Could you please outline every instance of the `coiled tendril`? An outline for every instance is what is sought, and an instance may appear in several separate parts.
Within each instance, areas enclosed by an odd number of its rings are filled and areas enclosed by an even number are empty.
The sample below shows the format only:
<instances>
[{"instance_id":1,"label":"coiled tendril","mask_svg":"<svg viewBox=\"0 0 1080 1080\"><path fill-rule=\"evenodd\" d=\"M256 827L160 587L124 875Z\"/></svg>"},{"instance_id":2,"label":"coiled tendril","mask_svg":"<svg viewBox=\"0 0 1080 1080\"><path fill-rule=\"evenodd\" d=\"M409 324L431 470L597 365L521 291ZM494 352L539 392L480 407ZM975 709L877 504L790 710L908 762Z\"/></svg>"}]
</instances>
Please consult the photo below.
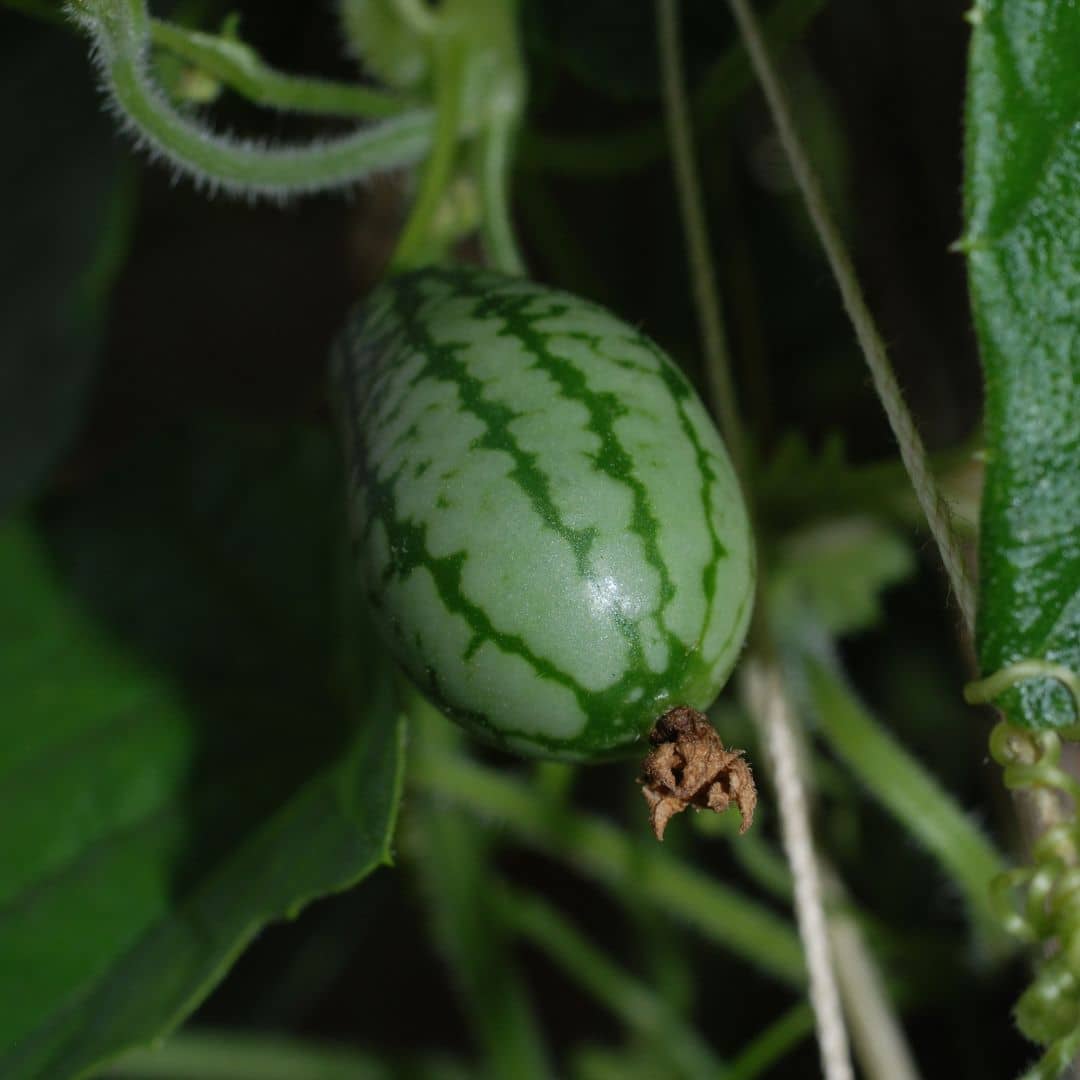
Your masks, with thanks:
<instances>
[{"instance_id":1,"label":"coiled tendril","mask_svg":"<svg viewBox=\"0 0 1080 1080\"><path fill-rule=\"evenodd\" d=\"M1080 782L1061 767L1062 737L1058 731L1029 731L1003 720L994 727L989 740L990 754L1003 769L1003 782L1007 788L1035 793L1046 827L1032 848L1030 864L1001 874L991 885L991 899L1005 931L1037 949L1040 958L1035 979L1017 1002L1015 1017L1022 1034L1048 1048L1041 1060L1025 1075L1025 1080L1055 1080L1080 1053L1080 817ZM1046 677L1058 680L1071 695L1080 726L1080 680L1072 670L1042 661L1027 659L965 688L965 697L971 703L986 703L1025 678ZM1076 737L1077 727L1063 730L1067 737Z\"/></svg>"}]
</instances>

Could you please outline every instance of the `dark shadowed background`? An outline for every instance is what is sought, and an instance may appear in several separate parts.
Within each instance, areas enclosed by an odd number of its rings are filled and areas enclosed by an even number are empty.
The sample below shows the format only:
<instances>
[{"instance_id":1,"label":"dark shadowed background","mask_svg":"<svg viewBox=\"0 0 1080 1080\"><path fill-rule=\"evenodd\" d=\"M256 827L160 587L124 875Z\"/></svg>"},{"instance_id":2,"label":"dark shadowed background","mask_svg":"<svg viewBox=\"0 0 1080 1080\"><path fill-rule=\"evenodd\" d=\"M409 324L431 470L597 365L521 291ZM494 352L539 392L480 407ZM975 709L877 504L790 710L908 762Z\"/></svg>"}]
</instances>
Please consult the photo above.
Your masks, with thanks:
<instances>
[{"instance_id":1,"label":"dark shadowed background","mask_svg":"<svg viewBox=\"0 0 1080 1080\"><path fill-rule=\"evenodd\" d=\"M282 207L207 198L136 156L100 111L82 40L62 26L4 10L0 15L0 183L5 207L0 239L0 452L19 468L0 470L0 510L34 499L60 564L85 583L86 603L153 656L172 647L167 604L130 619L105 603L125 545L170 531L168 470L145 470L144 483L167 485L143 509L137 532L96 538L100 557L72 526L71 506L162 432L238 420L260 428L330 420L325 395L325 355L348 309L381 274L403 213L403 177L384 178L346 197L319 197ZM967 35L963 0L827 0L783 57L802 125L842 224L912 409L933 452L963 448L978 439L979 377L962 260L947 249L961 232L962 103ZM632 131L661 122L652 6L611 0L529 0L523 12L532 98L515 183L515 212L533 276L599 300L653 335L698 378L697 331L670 168L662 144L649 162L582 175L544 140ZM892 455L892 440L758 92L748 84L698 132L701 167L743 407L760 461L796 444L812 456L839 438L849 460L871 463ZM396 1052L424 1048L467 1053L470 1037L442 961L430 940L403 838L402 867L380 871L355 891L313 904L298 921L266 930L199 1011L198 1022L347 1041ZM838 770L820 780L836 794L820 829L860 904L891 927L882 940L906 982L908 1031L927 1077L1010 1076L1028 1059L1028 1049L1005 1018L1025 976L1020 963L989 974L971 965L960 900L906 834ZM982 806L996 836L1009 836L1009 808L985 753L986 732L959 700L967 669L954 637L934 556L920 534L920 572L886 596L886 623L847 640L845 659L864 697L965 806ZM352 77L329 3L210 3L183 6L208 28L236 9L245 39L280 69ZM741 963L686 934L681 949L702 990L693 1015L722 1053L732 1052L791 998ZM607 898L555 862L520 852L500 857L510 879L541 890L632 967L640 950L634 925L612 915ZM616 1040L617 1026L539 955L523 951L545 1029L556 1047ZM684 26L692 80L734 40L724 4L687 0ZM220 126L272 138L310 135L315 122L267 115L226 92L213 108ZM624 768L600 769L580 799L607 813L638 797ZM669 842L736 883L744 872L688 826L673 828ZM816 1074L816 1050L810 1039L768 1075L793 1078ZM764 512L783 523L788 505L781 483ZM147 583L146 596L169 596L169 584ZM6 362L32 352L34 365Z\"/></svg>"}]
</instances>

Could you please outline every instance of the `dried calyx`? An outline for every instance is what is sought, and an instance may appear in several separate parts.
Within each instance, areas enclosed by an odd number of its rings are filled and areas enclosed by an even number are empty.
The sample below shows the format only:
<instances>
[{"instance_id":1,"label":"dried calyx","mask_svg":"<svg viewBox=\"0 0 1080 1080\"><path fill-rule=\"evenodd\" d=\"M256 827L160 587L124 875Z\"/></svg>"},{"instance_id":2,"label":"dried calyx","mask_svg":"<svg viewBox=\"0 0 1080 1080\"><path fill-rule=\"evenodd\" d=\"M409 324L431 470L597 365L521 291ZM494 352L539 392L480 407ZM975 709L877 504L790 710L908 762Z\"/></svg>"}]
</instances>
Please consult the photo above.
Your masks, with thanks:
<instances>
[{"instance_id":1,"label":"dried calyx","mask_svg":"<svg viewBox=\"0 0 1080 1080\"><path fill-rule=\"evenodd\" d=\"M757 793L751 769L743 757L743 751L725 748L718 734L703 714L689 707L680 706L670 710L661 717L649 737L654 748L645 759L640 780L650 811L650 820L657 839L662 840L666 826L671 817L691 806L721 813L734 802L742 818L740 833L745 832L752 823Z\"/></svg>"}]
</instances>

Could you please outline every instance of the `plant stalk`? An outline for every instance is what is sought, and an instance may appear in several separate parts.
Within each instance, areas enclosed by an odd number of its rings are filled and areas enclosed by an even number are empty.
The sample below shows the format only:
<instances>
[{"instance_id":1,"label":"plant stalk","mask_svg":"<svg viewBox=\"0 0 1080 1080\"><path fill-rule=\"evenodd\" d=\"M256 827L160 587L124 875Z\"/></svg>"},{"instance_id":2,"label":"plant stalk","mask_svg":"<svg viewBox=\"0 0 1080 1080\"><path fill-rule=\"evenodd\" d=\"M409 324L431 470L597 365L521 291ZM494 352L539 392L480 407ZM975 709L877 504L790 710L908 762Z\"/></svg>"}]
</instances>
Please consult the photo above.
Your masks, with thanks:
<instances>
[{"instance_id":1,"label":"plant stalk","mask_svg":"<svg viewBox=\"0 0 1080 1080\"><path fill-rule=\"evenodd\" d=\"M817 1024L817 1036L825 1080L855 1080L825 911L820 871L812 837L803 769L794 731L794 716L782 683L778 665L749 657L744 663L743 688L748 707L760 725L769 754L782 825L784 849L792 872L796 914L810 978L809 993Z\"/></svg>"},{"instance_id":2,"label":"plant stalk","mask_svg":"<svg viewBox=\"0 0 1080 1080\"><path fill-rule=\"evenodd\" d=\"M297 145L270 146L217 133L174 108L151 77L149 67L151 23L143 0L75 0L68 9L94 42L93 55L122 124L148 154L166 161L176 172L192 177L197 187L254 198L261 196L281 201L295 195L350 186L378 172L413 163L422 158L431 143L432 117L427 110L414 110L338 138Z\"/></svg>"},{"instance_id":3,"label":"plant stalk","mask_svg":"<svg viewBox=\"0 0 1080 1080\"><path fill-rule=\"evenodd\" d=\"M974 636L975 596L959 539L953 527L950 509L929 466L925 447L907 407L881 337L863 295L854 267L831 213L820 182L795 127L788 98L771 59L756 18L747 0L728 0L769 107L778 134L811 219L836 280L879 397L898 444L899 450L938 550L960 612L966 637L970 641Z\"/></svg>"},{"instance_id":4,"label":"plant stalk","mask_svg":"<svg viewBox=\"0 0 1080 1080\"><path fill-rule=\"evenodd\" d=\"M689 104L687 98L678 22L680 9L679 0L657 0L657 28L663 96L672 161L688 259L712 405L717 415L737 474L744 483L747 474L745 436L739 413L715 271L710 249L710 238L695 159Z\"/></svg>"}]
</instances>

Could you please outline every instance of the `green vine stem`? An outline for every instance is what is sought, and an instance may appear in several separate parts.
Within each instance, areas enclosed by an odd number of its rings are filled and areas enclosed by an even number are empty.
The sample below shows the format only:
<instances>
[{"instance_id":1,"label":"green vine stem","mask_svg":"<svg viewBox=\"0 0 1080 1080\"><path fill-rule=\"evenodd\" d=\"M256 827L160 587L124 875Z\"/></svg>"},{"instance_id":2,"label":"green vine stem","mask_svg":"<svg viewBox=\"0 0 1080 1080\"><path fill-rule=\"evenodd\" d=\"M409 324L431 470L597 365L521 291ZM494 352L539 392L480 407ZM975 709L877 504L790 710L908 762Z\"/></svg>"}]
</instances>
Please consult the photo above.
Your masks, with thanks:
<instances>
[{"instance_id":1,"label":"green vine stem","mask_svg":"<svg viewBox=\"0 0 1080 1080\"><path fill-rule=\"evenodd\" d=\"M983 947L990 955L1000 955L1003 946L994 909L987 894L989 884L1007 870L1007 862L928 770L906 750L866 708L840 674L834 657L804 656L803 668L809 702L825 740L859 779L867 790L936 860L962 892Z\"/></svg>"},{"instance_id":2,"label":"green vine stem","mask_svg":"<svg viewBox=\"0 0 1080 1080\"><path fill-rule=\"evenodd\" d=\"M632 889L675 918L697 929L703 936L789 986L800 988L805 984L805 970L799 940L789 922L731 888L689 866L646 840L644 832L635 840L618 827L599 818L540 801L536 789L456 755L428 757L412 771L412 780L419 788L467 809L484 820L498 823L523 844L564 861L584 875L612 889L617 894Z\"/></svg>"},{"instance_id":3,"label":"green vine stem","mask_svg":"<svg viewBox=\"0 0 1080 1080\"><path fill-rule=\"evenodd\" d=\"M516 35L516 4L502 0L447 0L434 19L432 45L435 62L436 123L433 149L422 174L417 195L391 264L398 271L436 261L443 252L437 222L456 175L472 185L478 194L480 229L489 263L506 272L517 275L524 271L510 216L509 183L513 146L524 105L525 78ZM472 141L470 169L459 170L459 148L464 140Z\"/></svg>"},{"instance_id":4,"label":"green vine stem","mask_svg":"<svg viewBox=\"0 0 1080 1080\"><path fill-rule=\"evenodd\" d=\"M145 150L171 164L180 173L192 177L197 187L245 196L283 199L293 195L350 186L380 171L416 162L426 153L432 138L432 115L417 109L343 137L295 146L269 146L216 133L175 110L149 76L148 58L152 28L143 0L72 0L67 10L92 39L93 53L106 89L121 122Z\"/></svg>"},{"instance_id":5,"label":"green vine stem","mask_svg":"<svg viewBox=\"0 0 1080 1080\"><path fill-rule=\"evenodd\" d=\"M428 910L434 939L452 974L463 1009L485 1062L484 1075L492 1080L515 1076L525 1080L550 1080L553 1073L528 991L511 951L510 935L499 914L492 885L492 845L490 837L461 816L444 813L436 800L422 795L407 804L401 843L407 848ZM456 753L463 736L414 688L400 675L397 681L398 698L418 738L413 741L410 769L421 767L426 760Z\"/></svg>"},{"instance_id":6,"label":"green vine stem","mask_svg":"<svg viewBox=\"0 0 1080 1080\"><path fill-rule=\"evenodd\" d=\"M482 234L490 263L508 274L520 274L524 273L524 262L520 253L511 222L509 188L513 141L519 118L516 106L495 110L480 140L477 167L482 208Z\"/></svg>"},{"instance_id":7,"label":"green vine stem","mask_svg":"<svg viewBox=\"0 0 1080 1080\"><path fill-rule=\"evenodd\" d=\"M193 1028L172 1034L158 1046L133 1050L108 1065L106 1074L115 1079L130 1077L139 1080L174 1080L177 1076L195 1080L392 1080L395 1071L381 1059L350 1047L339 1047L286 1038Z\"/></svg>"},{"instance_id":8,"label":"green vine stem","mask_svg":"<svg viewBox=\"0 0 1080 1080\"><path fill-rule=\"evenodd\" d=\"M466 51L462 41L450 39L438 51L435 68L436 72L437 106L433 146L421 172L416 197L391 260L391 270L396 271L408 270L432 261L431 240L435 233L435 222L453 177L461 129L465 74Z\"/></svg>"},{"instance_id":9,"label":"green vine stem","mask_svg":"<svg viewBox=\"0 0 1080 1080\"><path fill-rule=\"evenodd\" d=\"M498 900L496 908L503 923L523 939L536 946L622 1022L629 1032L656 1046L663 1060L672 1063L686 1080L705 1080L727 1076L726 1070L695 1030L684 1022L661 995L613 962L555 909L533 895L504 887L496 893Z\"/></svg>"},{"instance_id":10,"label":"green vine stem","mask_svg":"<svg viewBox=\"0 0 1080 1080\"><path fill-rule=\"evenodd\" d=\"M255 104L292 112L374 119L396 116L415 108L415 104L385 91L318 78L284 74L267 65L251 46L234 38L203 33L152 17L149 24L151 42L216 80Z\"/></svg>"},{"instance_id":11,"label":"green vine stem","mask_svg":"<svg viewBox=\"0 0 1080 1080\"><path fill-rule=\"evenodd\" d=\"M739 414L714 266L709 250L710 238L695 160L689 105L687 100L678 25L680 7L677 0L657 0L657 24L663 94L672 161L702 345L705 356L711 403L719 419L737 474L744 483L747 475L747 459L744 433Z\"/></svg>"}]
</instances>

